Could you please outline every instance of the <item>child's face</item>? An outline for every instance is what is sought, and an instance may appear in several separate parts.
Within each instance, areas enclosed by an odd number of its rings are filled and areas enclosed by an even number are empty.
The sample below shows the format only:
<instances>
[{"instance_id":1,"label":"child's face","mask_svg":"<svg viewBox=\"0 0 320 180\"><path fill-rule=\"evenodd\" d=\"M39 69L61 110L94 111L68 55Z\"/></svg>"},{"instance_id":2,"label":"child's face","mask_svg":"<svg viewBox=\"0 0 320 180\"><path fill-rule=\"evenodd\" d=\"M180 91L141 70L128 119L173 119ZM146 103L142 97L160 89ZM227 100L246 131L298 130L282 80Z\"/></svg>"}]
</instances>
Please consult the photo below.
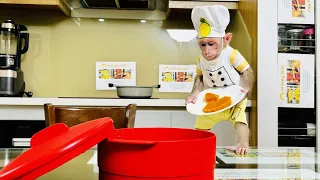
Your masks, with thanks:
<instances>
[{"instance_id":1,"label":"child's face","mask_svg":"<svg viewBox=\"0 0 320 180\"><path fill-rule=\"evenodd\" d=\"M211 60L215 60L220 54L223 48L223 38L202 38L204 39L199 39L198 44L199 42L199 46L202 52L203 57L207 60L209 61Z\"/></svg>"}]
</instances>

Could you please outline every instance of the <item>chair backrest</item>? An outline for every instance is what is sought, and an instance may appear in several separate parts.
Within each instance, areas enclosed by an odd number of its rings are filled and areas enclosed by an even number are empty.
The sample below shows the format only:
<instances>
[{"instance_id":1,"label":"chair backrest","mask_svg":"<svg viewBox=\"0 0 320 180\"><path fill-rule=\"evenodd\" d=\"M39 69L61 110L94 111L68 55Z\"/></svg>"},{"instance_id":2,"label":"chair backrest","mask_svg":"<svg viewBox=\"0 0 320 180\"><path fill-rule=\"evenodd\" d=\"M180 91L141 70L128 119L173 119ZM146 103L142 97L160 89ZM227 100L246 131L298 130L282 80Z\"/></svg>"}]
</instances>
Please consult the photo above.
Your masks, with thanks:
<instances>
[{"instance_id":1,"label":"chair backrest","mask_svg":"<svg viewBox=\"0 0 320 180\"><path fill-rule=\"evenodd\" d=\"M113 107L83 106L75 107L77 106L57 106L50 104L44 104L45 118L45 122L47 127L54 124L59 123L63 123L70 127L74 126L81 123L105 117L110 117L114 122L114 126L117 130L117 128L133 128L135 120L136 112L136 104L130 104L125 107Z\"/></svg>"}]
</instances>

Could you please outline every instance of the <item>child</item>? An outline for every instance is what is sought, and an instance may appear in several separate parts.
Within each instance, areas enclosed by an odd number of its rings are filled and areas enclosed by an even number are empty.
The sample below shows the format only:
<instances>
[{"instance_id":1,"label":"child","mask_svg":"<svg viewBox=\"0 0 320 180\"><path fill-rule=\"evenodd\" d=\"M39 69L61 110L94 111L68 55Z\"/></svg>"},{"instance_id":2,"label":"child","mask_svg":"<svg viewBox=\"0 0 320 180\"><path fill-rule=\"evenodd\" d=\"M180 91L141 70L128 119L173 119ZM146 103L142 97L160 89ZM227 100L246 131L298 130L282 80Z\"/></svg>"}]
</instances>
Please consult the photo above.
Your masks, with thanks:
<instances>
[{"instance_id":1,"label":"child","mask_svg":"<svg viewBox=\"0 0 320 180\"><path fill-rule=\"evenodd\" d=\"M194 27L198 33L198 41L202 54L198 57L197 64L197 74L192 92L187 98L186 103L195 103L199 93L204 89L220 87L226 87L232 85L239 85L243 88L242 90L246 95L244 99L238 104L232 108L223 112L217 114L206 116L198 116L196 121L195 128L201 130L209 130L220 121L225 120L231 122L236 130L238 138L238 143L235 147L229 148L239 154L243 154L247 153L249 144L249 130L245 113L247 98L247 94L251 92L253 81L253 73L251 67L242 55L236 50L229 46L232 37L232 33L224 33L230 21L230 15L228 10L226 7L219 5L207 6L197 7L192 10L192 20Z\"/></svg>"}]
</instances>

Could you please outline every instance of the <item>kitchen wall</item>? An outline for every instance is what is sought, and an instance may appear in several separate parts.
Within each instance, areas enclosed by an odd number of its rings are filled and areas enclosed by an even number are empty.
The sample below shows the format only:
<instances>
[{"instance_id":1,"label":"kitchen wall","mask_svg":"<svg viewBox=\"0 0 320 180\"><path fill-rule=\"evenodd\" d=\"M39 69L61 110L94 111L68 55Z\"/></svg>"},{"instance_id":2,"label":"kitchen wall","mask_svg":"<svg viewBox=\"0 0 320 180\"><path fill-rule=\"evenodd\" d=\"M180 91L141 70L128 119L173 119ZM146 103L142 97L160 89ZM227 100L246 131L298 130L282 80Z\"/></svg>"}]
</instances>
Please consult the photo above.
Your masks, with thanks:
<instances>
[{"instance_id":1,"label":"kitchen wall","mask_svg":"<svg viewBox=\"0 0 320 180\"><path fill-rule=\"evenodd\" d=\"M32 91L35 97L58 97L63 96L86 97L116 97L116 91L95 91L95 61L133 61L137 62L137 85L153 85L158 84L158 64L194 64L200 52L198 48L196 39L188 43L178 43L170 37L166 30L171 28L186 29L192 29L190 18L185 18L181 20L157 21L149 21L143 24L138 20L107 20L100 22L96 19L74 18L70 18L51 12L44 12L40 10L29 11L10 11L9 9L0 11L0 20L2 21L8 18L12 19L17 23L26 25L29 30L30 36L30 50L23 56L22 69L25 74L25 79L27 86L27 91ZM251 61L251 39L239 13L235 12L232 15L232 21L228 30L234 34L232 46L239 49L248 60ZM167 98L185 98L186 94L182 93L158 93L155 89L154 97Z\"/></svg>"}]
</instances>

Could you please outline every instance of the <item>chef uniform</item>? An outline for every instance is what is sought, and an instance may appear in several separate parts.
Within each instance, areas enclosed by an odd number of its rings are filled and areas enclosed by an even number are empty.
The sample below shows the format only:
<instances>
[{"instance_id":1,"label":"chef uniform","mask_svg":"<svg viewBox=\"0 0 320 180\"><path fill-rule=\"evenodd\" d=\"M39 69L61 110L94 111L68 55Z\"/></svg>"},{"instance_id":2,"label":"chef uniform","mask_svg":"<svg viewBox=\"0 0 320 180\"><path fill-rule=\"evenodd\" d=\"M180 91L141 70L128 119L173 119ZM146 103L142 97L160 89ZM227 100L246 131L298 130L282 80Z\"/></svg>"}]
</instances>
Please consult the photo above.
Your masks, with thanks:
<instances>
[{"instance_id":1,"label":"chef uniform","mask_svg":"<svg viewBox=\"0 0 320 180\"><path fill-rule=\"evenodd\" d=\"M233 85L240 85L240 74L249 68L250 66L243 56L235 49L229 46L223 47L223 43L220 48L223 48L222 52L215 60L209 61L205 59L202 55L199 56L197 62L197 69L196 71L198 75L202 75L205 89L211 88L222 87ZM222 38L226 35L225 31L230 21L230 15L228 10L226 7L219 5L213 6L203 6L194 8L192 12L192 20L194 27L198 33L198 38ZM212 115L198 116L196 121L195 128L200 129L207 130L211 129L214 125L223 120L230 121L235 125L236 122L240 122L247 124L245 112L247 99L244 100L232 108L217 114Z\"/></svg>"}]
</instances>

